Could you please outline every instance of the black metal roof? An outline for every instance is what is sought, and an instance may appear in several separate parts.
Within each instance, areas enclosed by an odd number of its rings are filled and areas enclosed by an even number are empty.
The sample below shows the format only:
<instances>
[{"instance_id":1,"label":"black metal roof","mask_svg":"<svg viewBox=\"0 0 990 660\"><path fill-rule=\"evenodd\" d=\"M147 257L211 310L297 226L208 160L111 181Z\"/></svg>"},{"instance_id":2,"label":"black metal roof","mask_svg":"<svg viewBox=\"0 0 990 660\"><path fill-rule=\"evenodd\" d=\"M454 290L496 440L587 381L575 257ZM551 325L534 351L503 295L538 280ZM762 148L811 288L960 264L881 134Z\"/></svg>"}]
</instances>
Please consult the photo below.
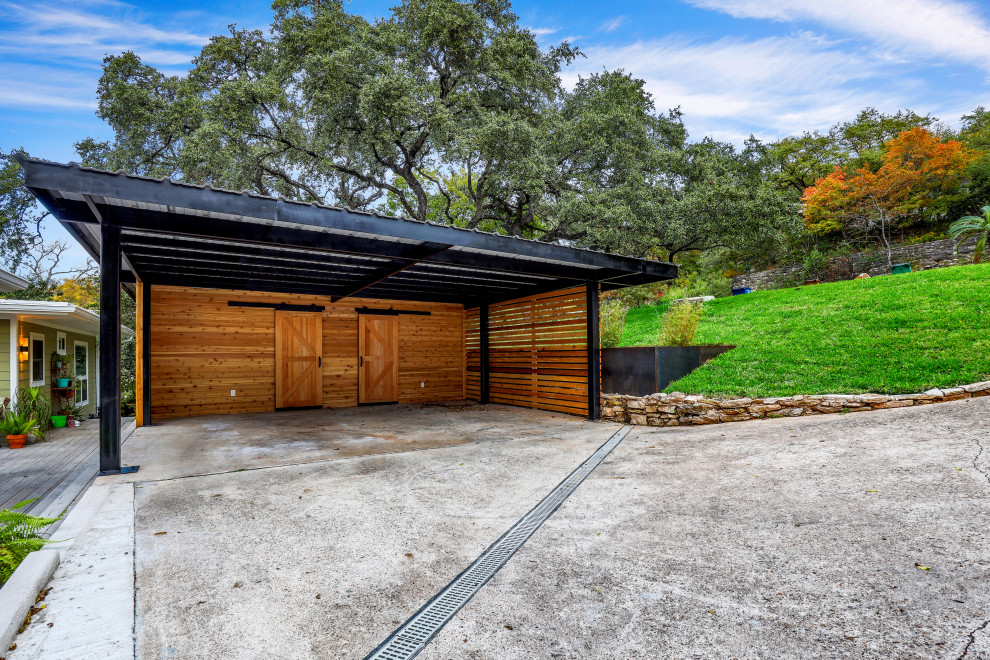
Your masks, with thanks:
<instances>
[{"instance_id":1,"label":"black metal roof","mask_svg":"<svg viewBox=\"0 0 990 660\"><path fill-rule=\"evenodd\" d=\"M588 281L599 282L603 290L673 279L678 271L676 265L502 235L227 190L56 163L20 157L28 187L95 259L100 258L100 223L120 226L124 266L145 283L327 295L335 299L354 295L367 298L455 302L470 306L578 285Z\"/></svg>"}]
</instances>

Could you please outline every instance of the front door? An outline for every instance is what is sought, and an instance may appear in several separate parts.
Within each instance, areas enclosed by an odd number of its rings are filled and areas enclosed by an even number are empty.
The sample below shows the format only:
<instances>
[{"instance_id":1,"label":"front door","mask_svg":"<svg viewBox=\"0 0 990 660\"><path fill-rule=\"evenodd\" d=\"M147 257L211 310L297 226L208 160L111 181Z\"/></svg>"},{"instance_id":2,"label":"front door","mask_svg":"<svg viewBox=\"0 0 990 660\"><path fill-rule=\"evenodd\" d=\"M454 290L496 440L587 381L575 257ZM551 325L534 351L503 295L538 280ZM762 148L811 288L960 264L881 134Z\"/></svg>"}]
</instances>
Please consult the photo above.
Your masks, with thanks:
<instances>
[{"instance_id":1,"label":"front door","mask_svg":"<svg viewBox=\"0 0 990 660\"><path fill-rule=\"evenodd\" d=\"M396 403L398 399L398 369L397 358L398 336L398 316L392 316L360 314L359 319L359 404L380 403Z\"/></svg>"},{"instance_id":2,"label":"front door","mask_svg":"<svg viewBox=\"0 0 990 660\"><path fill-rule=\"evenodd\" d=\"M322 314L318 312L305 312L276 310L276 408L314 407L322 405Z\"/></svg>"}]
</instances>

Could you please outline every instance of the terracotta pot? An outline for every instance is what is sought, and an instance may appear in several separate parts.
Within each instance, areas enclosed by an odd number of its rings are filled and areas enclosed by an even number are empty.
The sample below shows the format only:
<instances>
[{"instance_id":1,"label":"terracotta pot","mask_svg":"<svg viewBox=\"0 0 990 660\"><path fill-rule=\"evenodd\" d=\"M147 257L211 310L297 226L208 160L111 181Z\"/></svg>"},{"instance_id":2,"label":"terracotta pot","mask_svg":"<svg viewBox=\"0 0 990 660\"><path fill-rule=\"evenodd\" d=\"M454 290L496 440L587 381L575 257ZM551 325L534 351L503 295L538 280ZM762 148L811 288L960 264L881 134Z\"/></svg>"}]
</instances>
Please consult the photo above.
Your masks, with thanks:
<instances>
[{"instance_id":1,"label":"terracotta pot","mask_svg":"<svg viewBox=\"0 0 990 660\"><path fill-rule=\"evenodd\" d=\"M15 449L24 448L26 443L27 437L26 433L21 435L10 435L6 436L10 449Z\"/></svg>"}]
</instances>

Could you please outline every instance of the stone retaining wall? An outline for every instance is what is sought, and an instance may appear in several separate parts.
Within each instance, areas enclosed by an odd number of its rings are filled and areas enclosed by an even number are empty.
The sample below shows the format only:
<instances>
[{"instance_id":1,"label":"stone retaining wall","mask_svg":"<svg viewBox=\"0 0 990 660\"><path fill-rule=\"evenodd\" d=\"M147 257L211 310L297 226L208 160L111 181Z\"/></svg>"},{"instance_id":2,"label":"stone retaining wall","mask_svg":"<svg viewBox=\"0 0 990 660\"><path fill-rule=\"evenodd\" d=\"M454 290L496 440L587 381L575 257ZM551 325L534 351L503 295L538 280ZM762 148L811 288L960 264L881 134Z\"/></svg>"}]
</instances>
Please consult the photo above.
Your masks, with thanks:
<instances>
[{"instance_id":1,"label":"stone retaining wall","mask_svg":"<svg viewBox=\"0 0 990 660\"><path fill-rule=\"evenodd\" d=\"M612 394L602 394L602 419L628 424L654 426L691 426L765 418L787 417L907 407L990 395L990 380L954 388L929 390L918 394L886 395L874 394L850 395L799 395L790 397L721 399L680 393L660 393L642 397Z\"/></svg>"},{"instance_id":2,"label":"stone retaining wall","mask_svg":"<svg viewBox=\"0 0 990 660\"><path fill-rule=\"evenodd\" d=\"M971 237L961 242L957 255L955 240L945 239L912 245L895 246L891 252L891 263L911 263L912 272L971 263L977 237ZM890 274L885 250L869 252L858 252L846 257L831 259L825 274L821 275L823 281L849 280L864 272L872 276ZM798 285L804 281L806 273L802 265L790 265L764 271L737 276L732 279L732 288L748 287L754 290L766 290Z\"/></svg>"}]
</instances>

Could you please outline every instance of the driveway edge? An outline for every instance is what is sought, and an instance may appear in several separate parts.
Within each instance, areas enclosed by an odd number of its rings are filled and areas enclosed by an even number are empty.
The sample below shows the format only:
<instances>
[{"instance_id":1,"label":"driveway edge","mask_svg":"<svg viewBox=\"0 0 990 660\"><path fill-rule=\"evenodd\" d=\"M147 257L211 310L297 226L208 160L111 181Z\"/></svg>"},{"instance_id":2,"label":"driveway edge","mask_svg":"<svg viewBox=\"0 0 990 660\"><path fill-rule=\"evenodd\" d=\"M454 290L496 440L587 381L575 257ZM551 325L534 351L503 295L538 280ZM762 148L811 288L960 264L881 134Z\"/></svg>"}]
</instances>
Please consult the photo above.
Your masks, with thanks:
<instances>
[{"instance_id":1,"label":"driveway edge","mask_svg":"<svg viewBox=\"0 0 990 660\"><path fill-rule=\"evenodd\" d=\"M60 561L60 554L54 550L39 550L29 553L0 590L0 649L0 653L5 653L12 642L38 596L51 579Z\"/></svg>"}]
</instances>

